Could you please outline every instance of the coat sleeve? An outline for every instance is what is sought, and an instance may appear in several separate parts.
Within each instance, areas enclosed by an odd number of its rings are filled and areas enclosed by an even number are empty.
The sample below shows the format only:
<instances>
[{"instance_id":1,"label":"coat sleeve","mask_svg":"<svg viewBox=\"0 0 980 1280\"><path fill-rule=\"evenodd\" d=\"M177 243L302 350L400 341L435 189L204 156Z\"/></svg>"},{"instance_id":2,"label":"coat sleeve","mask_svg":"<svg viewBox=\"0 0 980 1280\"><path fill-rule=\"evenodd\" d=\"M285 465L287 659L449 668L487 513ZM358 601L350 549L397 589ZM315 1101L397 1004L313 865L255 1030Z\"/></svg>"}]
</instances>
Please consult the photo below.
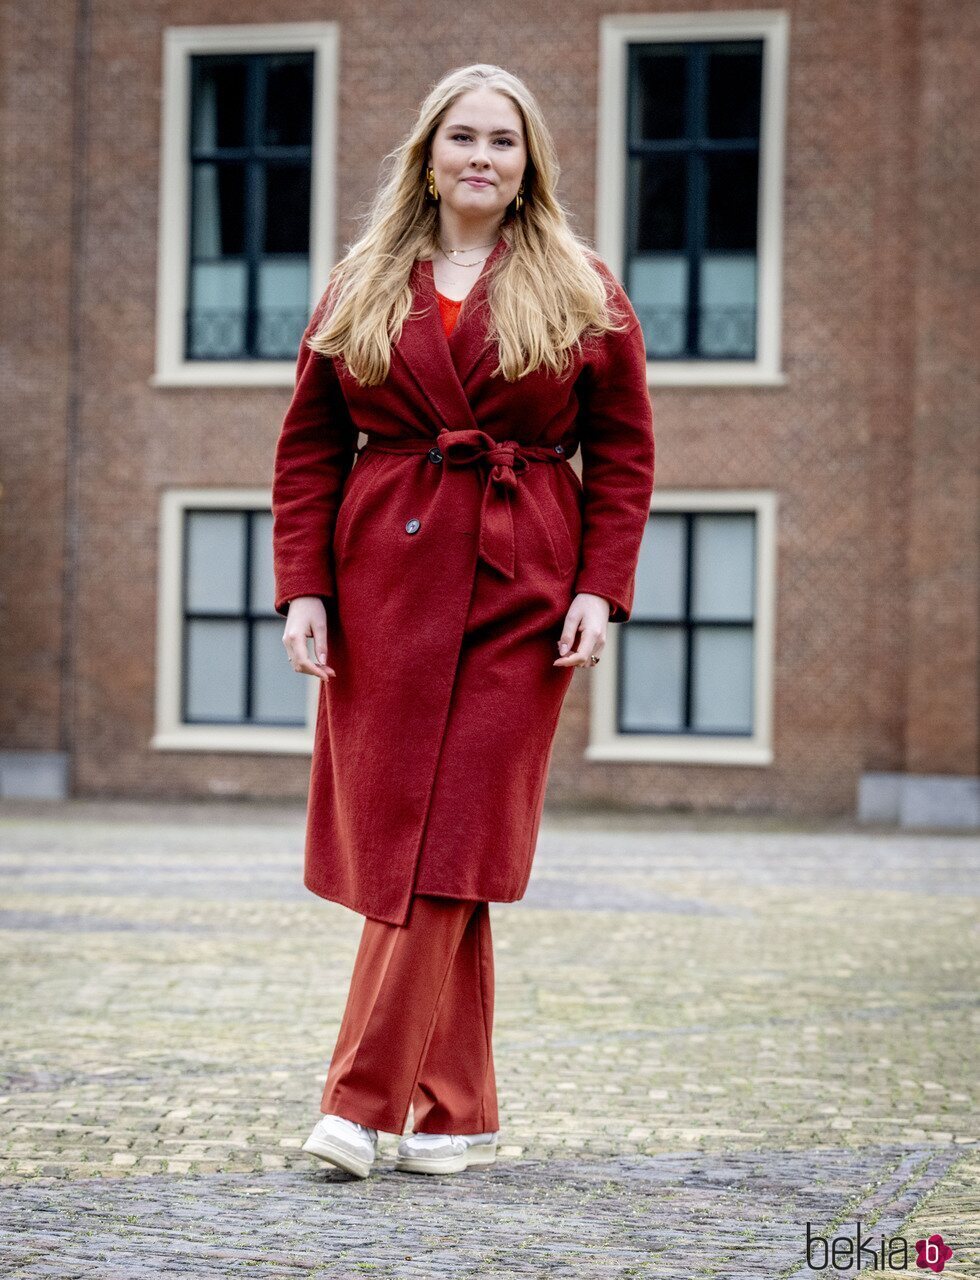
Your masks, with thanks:
<instances>
[{"instance_id":1,"label":"coat sleeve","mask_svg":"<svg viewBox=\"0 0 980 1280\"><path fill-rule=\"evenodd\" d=\"M652 405L647 383L647 361L642 327L620 286L616 288L633 321L626 332L604 334L595 358L586 365L578 384L581 410L579 432L584 493L582 551L573 591L599 595L610 601L610 622L627 622L632 611L636 569L653 493L655 449Z\"/></svg>"},{"instance_id":2,"label":"coat sleeve","mask_svg":"<svg viewBox=\"0 0 980 1280\"><path fill-rule=\"evenodd\" d=\"M296 369L295 388L281 427L275 452L272 490L274 603L277 614L287 615L289 602L297 596L319 596L323 599L334 596L333 533L344 482L353 464L358 431L350 416L333 360L311 350L306 341L318 326L328 300L326 293L314 312L301 340Z\"/></svg>"}]
</instances>

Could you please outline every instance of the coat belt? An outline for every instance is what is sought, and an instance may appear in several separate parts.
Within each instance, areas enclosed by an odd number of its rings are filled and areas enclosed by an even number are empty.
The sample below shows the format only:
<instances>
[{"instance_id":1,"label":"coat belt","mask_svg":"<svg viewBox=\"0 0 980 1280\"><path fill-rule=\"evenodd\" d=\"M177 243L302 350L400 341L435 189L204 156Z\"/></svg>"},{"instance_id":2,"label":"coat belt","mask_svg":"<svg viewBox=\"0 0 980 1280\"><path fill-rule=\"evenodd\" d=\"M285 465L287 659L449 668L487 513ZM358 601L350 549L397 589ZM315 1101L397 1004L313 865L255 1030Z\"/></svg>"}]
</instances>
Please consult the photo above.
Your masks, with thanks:
<instances>
[{"instance_id":1,"label":"coat belt","mask_svg":"<svg viewBox=\"0 0 980 1280\"><path fill-rule=\"evenodd\" d=\"M434 438L415 438L393 439L368 433L368 439L358 452L368 449L401 454L428 454L433 463L445 462L452 466L480 466L487 472L481 505L478 556L487 564L508 578L513 578L515 570L515 538L511 500L518 487L518 476L528 469L530 459L556 463L564 461L575 452L577 441L567 449L562 445L553 446L527 445L514 440L499 441L480 429L443 430Z\"/></svg>"}]
</instances>

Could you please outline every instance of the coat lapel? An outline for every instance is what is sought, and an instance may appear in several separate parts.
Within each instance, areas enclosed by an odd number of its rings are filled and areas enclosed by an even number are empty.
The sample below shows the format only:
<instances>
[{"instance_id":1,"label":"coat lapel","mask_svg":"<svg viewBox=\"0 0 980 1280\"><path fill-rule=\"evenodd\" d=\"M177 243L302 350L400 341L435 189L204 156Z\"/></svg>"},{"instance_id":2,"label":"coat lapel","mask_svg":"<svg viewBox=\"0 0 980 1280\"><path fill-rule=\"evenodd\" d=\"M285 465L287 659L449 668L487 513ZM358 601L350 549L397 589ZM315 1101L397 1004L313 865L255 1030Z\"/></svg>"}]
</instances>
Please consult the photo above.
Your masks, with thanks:
<instances>
[{"instance_id":1,"label":"coat lapel","mask_svg":"<svg viewBox=\"0 0 980 1280\"><path fill-rule=\"evenodd\" d=\"M509 246L502 235L488 257L464 302L448 342L443 327L435 291L432 263L428 260L416 261L412 269L413 306L394 347L446 428L453 430L473 429L478 426L463 385L476 365L489 351L487 341L489 310L486 298L486 271Z\"/></svg>"}]
</instances>

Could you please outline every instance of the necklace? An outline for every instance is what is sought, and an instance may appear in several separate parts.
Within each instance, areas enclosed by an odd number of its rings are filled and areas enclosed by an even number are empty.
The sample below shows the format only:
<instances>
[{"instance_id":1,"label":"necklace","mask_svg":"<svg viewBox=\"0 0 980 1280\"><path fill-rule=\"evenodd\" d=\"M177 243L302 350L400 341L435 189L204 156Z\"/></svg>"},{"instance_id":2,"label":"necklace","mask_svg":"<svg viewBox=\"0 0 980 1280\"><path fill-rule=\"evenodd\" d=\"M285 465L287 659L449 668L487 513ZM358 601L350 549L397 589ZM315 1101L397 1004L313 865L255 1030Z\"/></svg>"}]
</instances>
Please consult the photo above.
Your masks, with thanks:
<instances>
[{"instance_id":1,"label":"necklace","mask_svg":"<svg viewBox=\"0 0 980 1280\"><path fill-rule=\"evenodd\" d=\"M465 252L472 252L481 248L493 248L496 243L496 241L491 244L446 250L437 242L440 251L446 259L453 265L461 267L471 267L481 265L489 255L485 255L484 258L480 259L475 262L460 262L449 256Z\"/></svg>"}]
</instances>

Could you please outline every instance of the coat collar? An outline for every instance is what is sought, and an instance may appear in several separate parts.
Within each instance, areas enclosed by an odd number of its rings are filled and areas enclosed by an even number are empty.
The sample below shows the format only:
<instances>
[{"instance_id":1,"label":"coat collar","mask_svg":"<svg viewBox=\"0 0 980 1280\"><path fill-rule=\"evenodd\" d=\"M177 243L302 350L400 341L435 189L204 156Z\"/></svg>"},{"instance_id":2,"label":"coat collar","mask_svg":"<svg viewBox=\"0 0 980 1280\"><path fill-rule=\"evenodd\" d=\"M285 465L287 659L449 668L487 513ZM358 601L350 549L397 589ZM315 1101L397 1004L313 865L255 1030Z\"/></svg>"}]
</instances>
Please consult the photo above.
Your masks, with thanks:
<instances>
[{"instance_id":1,"label":"coat collar","mask_svg":"<svg viewBox=\"0 0 980 1280\"><path fill-rule=\"evenodd\" d=\"M486 296L487 271L509 248L506 240L500 236L463 303L454 327L447 341L442 322L435 290L433 268L431 260L415 260L410 279L413 297L412 309L404 321L400 337L393 346L446 427L451 430L477 428L477 423L465 390L465 383L477 364L496 350L487 342L489 307Z\"/></svg>"}]
</instances>

